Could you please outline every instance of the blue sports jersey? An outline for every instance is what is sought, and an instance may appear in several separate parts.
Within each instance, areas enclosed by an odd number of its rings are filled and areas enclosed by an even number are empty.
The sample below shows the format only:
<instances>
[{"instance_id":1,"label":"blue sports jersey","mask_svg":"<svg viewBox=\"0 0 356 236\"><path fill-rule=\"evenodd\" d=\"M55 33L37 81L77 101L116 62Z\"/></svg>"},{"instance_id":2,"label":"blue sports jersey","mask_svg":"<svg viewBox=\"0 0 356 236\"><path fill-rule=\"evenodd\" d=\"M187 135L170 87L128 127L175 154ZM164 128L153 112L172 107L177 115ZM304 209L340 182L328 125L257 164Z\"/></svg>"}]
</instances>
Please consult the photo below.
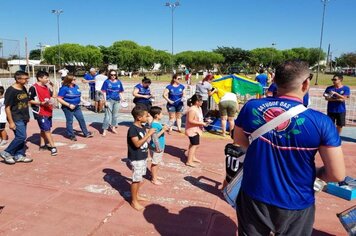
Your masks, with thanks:
<instances>
[{"instance_id":1,"label":"blue sports jersey","mask_svg":"<svg viewBox=\"0 0 356 236\"><path fill-rule=\"evenodd\" d=\"M263 74L258 74L260 75L256 76L256 81L260 83L263 87L267 87L268 77L266 74L262 73Z\"/></svg>"},{"instance_id":2,"label":"blue sports jersey","mask_svg":"<svg viewBox=\"0 0 356 236\"><path fill-rule=\"evenodd\" d=\"M271 131L268 132L251 143L246 153L244 164L244 174L242 184L242 190L253 199L284 209L295 210L305 209L315 203L313 185L315 178L315 168L314 157L320 146L341 146L340 136L330 118L320 112L310 109L283 123ZM264 124L280 114L301 103L289 97L278 97L274 98L254 99L247 102L240 112L238 117L235 122L235 125L241 128L247 136Z\"/></svg>"},{"instance_id":3,"label":"blue sports jersey","mask_svg":"<svg viewBox=\"0 0 356 236\"><path fill-rule=\"evenodd\" d=\"M108 80L105 80L102 86L101 90L106 93L106 99L108 100L112 99L110 100L120 101L120 97L119 93L123 92L124 90L123 86L120 80L112 81L110 79L106 79Z\"/></svg>"},{"instance_id":4,"label":"blue sports jersey","mask_svg":"<svg viewBox=\"0 0 356 236\"><path fill-rule=\"evenodd\" d=\"M139 84L138 84L134 87L138 89L138 94L143 95L151 95L151 92L149 87L145 88L141 83ZM150 99L146 98L141 98L141 97L139 98L135 97L133 101L135 102L133 103L141 103L148 104L150 103Z\"/></svg>"},{"instance_id":5,"label":"blue sports jersey","mask_svg":"<svg viewBox=\"0 0 356 236\"><path fill-rule=\"evenodd\" d=\"M78 105L81 101L81 92L77 84L72 87L68 86L64 86L60 87L58 94L58 98L59 97L63 98L63 100L69 103L74 105Z\"/></svg>"},{"instance_id":6,"label":"blue sports jersey","mask_svg":"<svg viewBox=\"0 0 356 236\"><path fill-rule=\"evenodd\" d=\"M185 88L184 85L180 84L176 87L172 85L169 85L165 88L169 90L168 97L171 101L174 101L174 104L172 105L178 105L180 103L183 96L183 92Z\"/></svg>"},{"instance_id":7,"label":"blue sports jersey","mask_svg":"<svg viewBox=\"0 0 356 236\"><path fill-rule=\"evenodd\" d=\"M153 121L151 124L151 128L157 129L156 130L156 132L157 134L162 131L163 127L162 124L161 124L157 122ZM165 139L164 132L162 135L158 137L158 139L159 145L161 150L164 150L165 144ZM152 139L151 138L150 144L154 149L155 147L155 145Z\"/></svg>"},{"instance_id":8,"label":"blue sports jersey","mask_svg":"<svg viewBox=\"0 0 356 236\"><path fill-rule=\"evenodd\" d=\"M346 112L346 106L345 101L328 101L327 108L327 112L336 113L342 113ZM336 88L335 86L331 86L327 87L324 93L324 94L328 94L332 91L339 93L341 95L346 96L350 96L350 89L349 87L344 85L340 88ZM337 98L336 94L331 97L333 98Z\"/></svg>"},{"instance_id":9,"label":"blue sports jersey","mask_svg":"<svg viewBox=\"0 0 356 236\"><path fill-rule=\"evenodd\" d=\"M87 73L84 75L84 79L87 80L95 80L95 78L97 74L95 75L94 76L89 73ZM90 89L91 91L95 91L95 82L91 82L90 84L89 82Z\"/></svg>"},{"instance_id":10,"label":"blue sports jersey","mask_svg":"<svg viewBox=\"0 0 356 236\"><path fill-rule=\"evenodd\" d=\"M274 94L271 96L276 97L277 95L277 85L274 83L273 83L269 86L268 91L268 92L272 92ZM304 95L303 100L303 104L306 108L309 104L309 92L308 92Z\"/></svg>"}]
</instances>

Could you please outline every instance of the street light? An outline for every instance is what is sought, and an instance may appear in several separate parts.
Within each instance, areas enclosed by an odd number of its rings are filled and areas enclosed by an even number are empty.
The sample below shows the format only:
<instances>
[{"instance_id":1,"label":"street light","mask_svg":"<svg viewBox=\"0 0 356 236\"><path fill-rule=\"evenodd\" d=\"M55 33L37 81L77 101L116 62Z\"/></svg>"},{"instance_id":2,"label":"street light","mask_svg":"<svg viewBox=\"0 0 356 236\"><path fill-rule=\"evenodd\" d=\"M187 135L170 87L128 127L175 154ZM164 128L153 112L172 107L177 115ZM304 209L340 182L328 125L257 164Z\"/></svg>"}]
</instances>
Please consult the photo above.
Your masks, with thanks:
<instances>
[{"instance_id":1,"label":"street light","mask_svg":"<svg viewBox=\"0 0 356 236\"><path fill-rule=\"evenodd\" d=\"M60 30L59 17L64 11L61 9L57 10L53 10L51 11L52 13L57 15L57 28L58 44L58 58L59 68L61 67L60 46Z\"/></svg>"},{"instance_id":2,"label":"street light","mask_svg":"<svg viewBox=\"0 0 356 236\"><path fill-rule=\"evenodd\" d=\"M274 53L272 49L271 63L271 69L273 66L273 59ZM278 45L275 43L270 44L272 45L272 48L274 48L274 46Z\"/></svg>"},{"instance_id":3,"label":"street light","mask_svg":"<svg viewBox=\"0 0 356 236\"><path fill-rule=\"evenodd\" d=\"M171 16L172 28L171 45L171 58L172 74L174 70L173 65L174 46L174 20L173 15L174 17L174 11L176 7L180 6L180 3L178 1L174 3L168 2L164 5L170 8L171 8Z\"/></svg>"},{"instance_id":4,"label":"street light","mask_svg":"<svg viewBox=\"0 0 356 236\"><path fill-rule=\"evenodd\" d=\"M318 85L318 79L320 67L321 50L322 44L323 35L324 21L326 7L326 3L330 0L321 0L321 1L323 4L323 9L322 20L321 31L320 40L319 51L318 60L317 71L315 85Z\"/></svg>"}]
</instances>

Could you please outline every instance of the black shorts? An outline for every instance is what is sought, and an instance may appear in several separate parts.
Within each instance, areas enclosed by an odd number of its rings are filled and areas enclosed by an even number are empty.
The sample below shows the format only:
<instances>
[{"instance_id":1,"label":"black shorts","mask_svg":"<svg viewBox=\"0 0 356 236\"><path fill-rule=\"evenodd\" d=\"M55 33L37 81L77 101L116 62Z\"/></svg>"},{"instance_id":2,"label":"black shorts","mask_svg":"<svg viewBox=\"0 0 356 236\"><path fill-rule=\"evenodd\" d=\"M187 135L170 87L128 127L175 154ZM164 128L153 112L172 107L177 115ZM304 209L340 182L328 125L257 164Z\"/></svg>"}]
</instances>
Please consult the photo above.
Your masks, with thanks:
<instances>
[{"instance_id":1,"label":"black shorts","mask_svg":"<svg viewBox=\"0 0 356 236\"><path fill-rule=\"evenodd\" d=\"M0 130L4 130L6 125L6 123L0 123Z\"/></svg>"},{"instance_id":2,"label":"black shorts","mask_svg":"<svg viewBox=\"0 0 356 236\"><path fill-rule=\"evenodd\" d=\"M346 114L345 112L341 113L337 113L327 112L327 114L332 120L334 124L336 120L336 125L341 127L346 125Z\"/></svg>"},{"instance_id":3,"label":"black shorts","mask_svg":"<svg viewBox=\"0 0 356 236\"><path fill-rule=\"evenodd\" d=\"M193 145L199 145L200 143L200 136L198 133L197 135L190 137L189 135L190 144Z\"/></svg>"},{"instance_id":4,"label":"black shorts","mask_svg":"<svg viewBox=\"0 0 356 236\"><path fill-rule=\"evenodd\" d=\"M271 230L276 235L312 235L315 212L315 204L305 209L299 210L289 210L280 208L254 200L251 198L241 190L237 198L237 206L238 228L238 235L257 235L255 236L270 235Z\"/></svg>"}]
</instances>

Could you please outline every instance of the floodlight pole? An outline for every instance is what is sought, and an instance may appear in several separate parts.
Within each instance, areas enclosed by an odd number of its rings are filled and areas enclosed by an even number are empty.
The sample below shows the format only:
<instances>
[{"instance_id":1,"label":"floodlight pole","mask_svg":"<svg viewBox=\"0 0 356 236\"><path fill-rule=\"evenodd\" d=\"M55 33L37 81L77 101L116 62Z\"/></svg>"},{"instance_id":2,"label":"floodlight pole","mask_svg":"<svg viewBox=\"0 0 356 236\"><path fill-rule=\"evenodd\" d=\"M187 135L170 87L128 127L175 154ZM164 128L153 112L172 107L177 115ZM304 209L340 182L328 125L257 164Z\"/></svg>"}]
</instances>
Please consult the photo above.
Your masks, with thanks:
<instances>
[{"instance_id":1,"label":"floodlight pole","mask_svg":"<svg viewBox=\"0 0 356 236\"><path fill-rule=\"evenodd\" d=\"M171 60L172 74L174 71L173 59L174 53L174 11L176 7L180 6L180 4L178 1L174 3L168 2L164 5L166 6L170 8L171 8L171 24L172 22L171 29L172 29L171 34Z\"/></svg>"},{"instance_id":2,"label":"floodlight pole","mask_svg":"<svg viewBox=\"0 0 356 236\"><path fill-rule=\"evenodd\" d=\"M271 69L273 66L273 59L274 53L272 49L271 63ZM272 45L272 48L274 48L274 46L278 45L275 43L270 44Z\"/></svg>"},{"instance_id":3,"label":"floodlight pole","mask_svg":"<svg viewBox=\"0 0 356 236\"><path fill-rule=\"evenodd\" d=\"M61 68L61 60L60 43L60 27L59 18L60 16L64 11L61 9L57 10L52 10L52 13L55 14L56 14L57 18L57 29L58 45L57 43L58 47L58 60L59 68Z\"/></svg>"},{"instance_id":4,"label":"floodlight pole","mask_svg":"<svg viewBox=\"0 0 356 236\"><path fill-rule=\"evenodd\" d=\"M326 5L329 0L321 0L323 4L323 9L322 20L321 31L320 40L319 51L318 60L317 71L315 85L318 85L318 79L320 67L321 50L322 46L323 35L324 23L324 19L325 15Z\"/></svg>"}]
</instances>

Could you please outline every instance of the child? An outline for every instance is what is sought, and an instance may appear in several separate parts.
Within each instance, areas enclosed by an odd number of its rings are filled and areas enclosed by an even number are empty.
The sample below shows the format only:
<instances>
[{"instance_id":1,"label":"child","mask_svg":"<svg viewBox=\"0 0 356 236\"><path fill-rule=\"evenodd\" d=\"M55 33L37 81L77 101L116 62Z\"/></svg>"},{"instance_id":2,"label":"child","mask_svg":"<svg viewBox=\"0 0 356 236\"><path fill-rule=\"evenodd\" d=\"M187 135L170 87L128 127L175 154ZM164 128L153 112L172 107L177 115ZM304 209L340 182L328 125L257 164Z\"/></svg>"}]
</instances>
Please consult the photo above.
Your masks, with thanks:
<instances>
[{"instance_id":1,"label":"child","mask_svg":"<svg viewBox=\"0 0 356 236\"><path fill-rule=\"evenodd\" d=\"M34 117L37 121L40 129L40 145L39 150L50 150L52 156L57 156L57 149L54 143L51 132L52 123L53 105L53 93L47 85L49 82L49 74L44 71L38 71L36 75L37 81L29 90L30 102L32 109Z\"/></svg>"},{"instance_id":2,"label":"child","mask_svg":"<svg viewBox=\"0 0 356 236\"><path fill-rule=\"evenodd\" d=\"M128 158L131 162L133 173L132 177L131 192L131 198L132 196L131 205L135 210L142 210L144 207L139 203L140 199L142 201L147 200L146 198L140 197L138 193L143 180L142 176L146 174L147 164L148 149L148 145L147 141L152 134L155 133L155 129L150 129L147 134L146 131L142 124L147 122L149 116L147 111L143 107L139 106L135 106L131 113L134 119L134 123L130 127L127 134Z\"/></svg>"},{"instance_id":3,"label":"child","mask_svg":"<svg viewBox=\"0 0 356 236\"><path fill-rule=\"evenodd\" d=\"M0 86L0 135L1 139L0 146L4 146L7 144L8 136L6 131L5 128L7 120L5 111L4 96L3 96L5 91L3 86Z\"/></svg>"},{"instance_id":4,"label":"child","mask_svg":"<svg viewBox=\"0 0 356 236\"><path fill-rule=\"evenodd\" d=\"M26 134L27 124L30 118L28 107L29 100L27 91L25 87L28 81L29 77L28 73L21 71L17 71L14 75L15 83L6 90L5 97L5 110L9 124L9 128L14 131L15 137L5 150L0 153L0 155L4 160L6 164L14 164L17 162L21 162L28 163L34 161L25 155L25 144L27 136Z\"/></svg>"},{"instance_id":5,"label":"child","mask_svg":"<svg viewBox=\"0 0 356 236\"><path fill-rule=\"evenodd\" d=\"M186 165L192 167L196 167L196 166L195 162L200 163L201 161L196 158L196 151L198 148L200 141L200 136L202 135L202 131L203 127L208 125L203 120L203 116L201 107L203 103L202 97L199 95L194 94L187 102L189 107L190 107L187 112L185 133L188 137L190 141L190 143L188 151L188 156L187 160Z\"/></svg>"},{"instance_id":6,"label":"child","mask_svg":"<svg viewBox=\"0 0 356 236\"><path fill-rule=\"evenodd\" d=\"M162 162L162 159L164 151L165 143L165 139L164 132L168 130L168 128L165 124L163 127L161 123L158 122L162 119L163 114L162 113L162 108L161 108L157 106L153 106L150 110L150 115L152 116L153 120L150 127L156 129L156 131L153 135L150 143L150 147L152 148L150 153L152 158L151 173L152 171L152 178L151 182L156 185L160 185L163 183L158 180L158 164Z\"/></svg>"}]
</instances>

